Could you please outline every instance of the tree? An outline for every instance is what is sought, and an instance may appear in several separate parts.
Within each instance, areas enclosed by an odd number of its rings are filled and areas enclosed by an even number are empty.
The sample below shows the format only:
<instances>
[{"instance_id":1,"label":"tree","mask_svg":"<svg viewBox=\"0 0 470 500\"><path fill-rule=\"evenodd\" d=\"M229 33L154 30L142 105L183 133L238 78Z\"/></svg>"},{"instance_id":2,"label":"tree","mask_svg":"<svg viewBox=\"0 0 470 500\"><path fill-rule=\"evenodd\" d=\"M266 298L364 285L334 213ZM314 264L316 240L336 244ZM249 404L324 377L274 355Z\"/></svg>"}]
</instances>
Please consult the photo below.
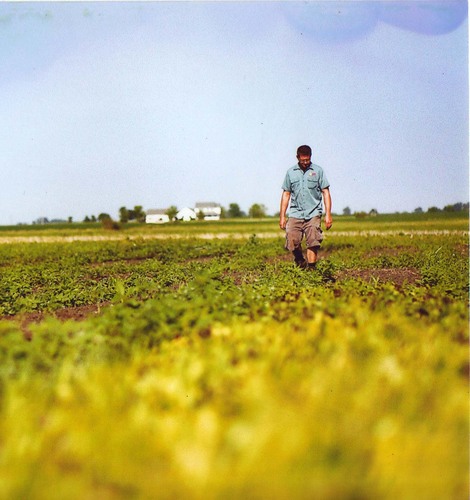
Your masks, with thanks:
<instances>
[{"instance_id":1,"label":"tree","mask_svg":"<svg viewBox=\"0 0 470 500\"><path fill-rule=\"evenodd\" d=\"M174 220L178 212L178 210L176 206L172 205L167 209L165 213L167 214L170 220Z\"/></svg>"},{"instance_id":2,"label":"tree","mask_svg":"<svg viewBox=\"0 0 470 500\"><path fill-rule=\"evenodd\" d=\"M136 220L139 222L144 222L146 214L145 213L142 206L135 206L133 211L135 220Z\"/></svg>"},{"instance_id":3,"label":"tree","mask_svg":"<svg viewBox=\"0 0 470 500\"><path fill-rule=\"evenodd\" d=\"M205 215L204 214L202 210L199 210L197 214L197 219L200 221L204 220Z\"/></svg>"},{"instance_id":4,"label":"tree","mask_svg":"<svg viewBox=\"0 0 470 500\"><path fill-rule=\"evenodd\" d=\"M68 219L68 223L72 223L73 221L73 220L72 216L69 216Z\"/></svg>"},{"instance_id":5,"label":"tree","mask_svg":"<svg viewBox=\"0 0 470 500\"><path fill-rule=\"evenodd\" d=\"M266 213L267 209L264 205L255 203L250 207L249 212L249 216L252 218L262 218L266 217Z\"/></svg>"},{"instance_id":6,"label":"tree","mask_svg":"<svg viewBox=\"0 0 470 500\"><path fill-rule=\"evenodd\" d=\"M349 207L345 207L343 210L343 215L348 216L352 215L351 214L351 209Z\"/></svg>"},{"instance_id":7,"label":"tree","mask_svg":"<svg viewBox=\"0 0 470 500\"><path fill-rule=\"evenodd\" d=\"M105 213L100 213L98 217L98 221L103 222L105 220L112 220L111 216L109 214Z\"/></svg>"},{"instance_id":8,"label":"tree","mask_svg":"<svg viewBox=\"0 0 470 500\"><path fill-rule=\"evenodd\" d=\"M440 209L437 207L434 206L427 209L428 213L431 213L440 212Z\"/></svg>"},{"instance_id":9,"label":"tree","mask_svg":"<svg viewBox=\"0 0 470 500\"><path fill-rule=\"evenodd\" d=\"M120 218L120 222L125 223L130 221L145 222L146 214L143 210L143 206L137 205L132 209L128 209L124 206L119 209Z\"/></svg>"},{"instance_id":10,"label":"tree","mask_svg":"<svg viewBox=\"0 0 470 500\"><path fill-rule=\"evenodd\" d=\"M129 220L129 213L128 209L124 206L119 209L119 219L121 223L127 223Z\"/></svg>"},{"instance_id":11,"label":"tree","mask_svg":"<svg viewBox=\"0 0 470 500\"><path fill-rule=\"evenodd\" d=\"M417 207L414 211L414 213L423 213L423 209L421 207Z\"/></svg>"},{"instance_id":12,"label":"tree","mask_svg":"<svg viewBox=\"0 0 470 500\"><path fill-rule=\"evenodd\" d=\"M242 213L240 208L238 204L236 203L231 203L229 206L228 212L228 216L231 218L237 218L242 216Z\"/></svg>"}]
</instances>

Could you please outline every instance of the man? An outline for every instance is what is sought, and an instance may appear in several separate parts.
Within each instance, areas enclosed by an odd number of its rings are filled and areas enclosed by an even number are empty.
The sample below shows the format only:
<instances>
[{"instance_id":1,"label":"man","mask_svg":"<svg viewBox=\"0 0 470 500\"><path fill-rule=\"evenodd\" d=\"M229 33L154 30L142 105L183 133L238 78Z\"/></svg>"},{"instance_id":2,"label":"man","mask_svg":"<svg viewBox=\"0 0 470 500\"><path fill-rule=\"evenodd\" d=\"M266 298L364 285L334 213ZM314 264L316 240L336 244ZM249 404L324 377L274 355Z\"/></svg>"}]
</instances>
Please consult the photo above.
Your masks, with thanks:
<instances>
[{"instance_id":1,"label":"man","mask_svg":"<svg viewBox=\"0 0 470 500\"><path fill-rule=\"evenodd\" d=\"M310 146L304 145L298 148L297 153L298 164L290 168L287 172L282 186L283 192L281 197L280 212L280 228L286 231L286 243L285 248L293 253L295 263L301 268L314 269L316 265L318 254L318 250L323 239L321 227L321 219L323 211L322 204L322 198L325 209L325 229L330 229L332 225L331 204L331 198L329 188L329 183L321 167L311 163L312 152ZM305 235L307 247L305 260L302 249L302 240ZM286 221L286 214L289 206L289 217Z\"/></svg>"}]
</instances>

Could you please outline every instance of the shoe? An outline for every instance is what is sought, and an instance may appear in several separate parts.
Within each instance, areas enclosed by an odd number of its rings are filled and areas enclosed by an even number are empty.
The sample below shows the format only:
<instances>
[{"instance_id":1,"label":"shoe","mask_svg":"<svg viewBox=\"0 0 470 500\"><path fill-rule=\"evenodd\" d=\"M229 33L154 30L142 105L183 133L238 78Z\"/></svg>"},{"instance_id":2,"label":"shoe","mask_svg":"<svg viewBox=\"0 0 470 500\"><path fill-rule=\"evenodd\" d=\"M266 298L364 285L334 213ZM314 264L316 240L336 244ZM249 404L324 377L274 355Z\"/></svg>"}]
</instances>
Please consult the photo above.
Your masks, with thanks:
<instances>
[{"instance_id":1,"label":"shoe","mask_svg":"<svg viewBox=\"0 0 470 500\"><path fill-rule=\"evenodd\" d=\"M294 261L296 266L302 269L307 269L308 265L307 261L305 260L299 260L295 259Z\"/></svg>"}]
</instances>

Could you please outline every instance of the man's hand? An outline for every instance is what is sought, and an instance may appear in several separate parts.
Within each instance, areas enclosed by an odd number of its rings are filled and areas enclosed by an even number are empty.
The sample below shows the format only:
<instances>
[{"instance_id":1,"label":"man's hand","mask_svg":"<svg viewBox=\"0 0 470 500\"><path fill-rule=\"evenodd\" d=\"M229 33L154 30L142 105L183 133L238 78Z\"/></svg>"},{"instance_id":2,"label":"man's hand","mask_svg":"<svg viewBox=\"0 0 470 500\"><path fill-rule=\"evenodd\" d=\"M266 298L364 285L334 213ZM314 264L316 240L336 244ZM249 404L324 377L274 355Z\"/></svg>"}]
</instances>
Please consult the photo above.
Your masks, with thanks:
<instances>
[{"instance_id":1,"label":"man's hand","mask_svg":"<svg viewBox=\"0 0 470 500\"><path fill-rule=\"evenodd\" d=\"M283 191L281 198L280 209L280 218L279 225L282 230L285 230L286 228L287 221L286 216L290 198L291 194L291 193L287 191Z\"/></svg>"},{"instance_id":2,"label":"man's hand","mask_svg":"<svg viewBox=\"0 0 470 500\"><path fill-rule=\"evenodd\" d=\"M323 199L325 207L325 226L328 231L332 226L333 221L332 219L331 212L332 206L331 197L330 193L329 188L326 188L322 190Z\"/></svg>"},{"instance_id":3,"label":"man's hand","mask_svg":"<svg viewBox=\"0 0 470 500\"><path fill-rule=\"evenodd\" d=\"M328 231L332 226L333 222L331 214L326 214L325 217L325 226Z\"/></svg>"}]
</instances>

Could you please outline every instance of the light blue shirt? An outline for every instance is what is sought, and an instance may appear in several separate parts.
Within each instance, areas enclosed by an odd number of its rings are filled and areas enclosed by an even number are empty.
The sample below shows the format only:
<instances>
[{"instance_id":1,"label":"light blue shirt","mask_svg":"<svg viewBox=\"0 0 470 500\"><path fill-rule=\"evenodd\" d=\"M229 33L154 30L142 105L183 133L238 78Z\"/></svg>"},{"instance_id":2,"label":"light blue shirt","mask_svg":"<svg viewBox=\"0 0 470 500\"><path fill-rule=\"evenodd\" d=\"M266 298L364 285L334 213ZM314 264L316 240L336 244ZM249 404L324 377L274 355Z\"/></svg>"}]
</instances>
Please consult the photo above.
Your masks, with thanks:
<instances>
[{"instance_id":1,"label":"light blue shirt","mask_svg":"<svg viewBox=\"0 0 470 500\"><path fill-rule=\"evenodd\" d=\"M312 163L304 172L297 164L289 169L286 174L282 187L283 190L291 193L290 202L290 206L288 212L289 217L307 220L317 216L321 217L323 209L322 204L322 190L329 187L329 183L321 167Z\"/></svg>"}]
</instances>

